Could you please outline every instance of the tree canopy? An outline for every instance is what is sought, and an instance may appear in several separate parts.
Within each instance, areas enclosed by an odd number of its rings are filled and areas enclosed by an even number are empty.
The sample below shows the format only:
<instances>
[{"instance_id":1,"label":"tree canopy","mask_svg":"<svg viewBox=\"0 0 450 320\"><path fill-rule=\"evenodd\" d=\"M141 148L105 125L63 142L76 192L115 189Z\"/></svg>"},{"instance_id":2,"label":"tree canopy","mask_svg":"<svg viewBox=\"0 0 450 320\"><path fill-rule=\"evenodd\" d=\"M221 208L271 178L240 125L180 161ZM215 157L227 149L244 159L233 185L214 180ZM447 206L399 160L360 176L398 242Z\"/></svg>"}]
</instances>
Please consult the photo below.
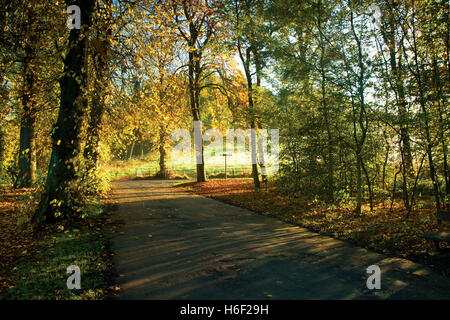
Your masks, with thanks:
<instances>
[{"instance_id":1,"label":"tree canopy","mask_svg":"<svg viewBox=\"0 0 450 320\"><path fill-rule=\"evenodd\" d=\"M170 175L170 151L176 144L171 135L177 129L197 130L216 129L225 134L228 129L251 129L247 148L255 191L261 191L260 178L267 179L258 141L266 129L279 129L280 144L279 171L270 177L280 190L333 203L345 197L352 198L355 213L360 215L363 202L373 209L374 202L401 200L409 216L419 197L431 199L437 211L449 208L450 182L448 160L449 121L448 104L450 71L448 1L438 0L305 0L167 0L18 1L3 1L0 10L0 179L19 188L33 188L35 195L33 220L37 225L83 216L94 208L100 194L108 188L104 167L114 161L131 159L138 154L155 154L158 159L158 177L165 179ZM203 153L209 141L197 148L196 180L206 181L209 156ZM67 27L68 5L80 7L80 29Z\"/></svg>"}]
</instances>

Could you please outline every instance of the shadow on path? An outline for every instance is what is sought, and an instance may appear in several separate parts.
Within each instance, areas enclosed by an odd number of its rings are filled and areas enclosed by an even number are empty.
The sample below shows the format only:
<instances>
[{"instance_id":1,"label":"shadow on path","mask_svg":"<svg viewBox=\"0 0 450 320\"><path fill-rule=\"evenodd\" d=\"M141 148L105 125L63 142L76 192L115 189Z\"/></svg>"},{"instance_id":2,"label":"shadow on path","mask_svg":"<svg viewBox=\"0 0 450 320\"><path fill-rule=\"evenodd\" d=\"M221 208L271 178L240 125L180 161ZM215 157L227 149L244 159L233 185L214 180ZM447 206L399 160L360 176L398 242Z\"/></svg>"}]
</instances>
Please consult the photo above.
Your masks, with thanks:
<instances>
[{"instance_id":1,"label":"shadow on path","mask_svg":"<svg viewBox=\"0 0 450 320\"><path fill-rule=\"evenodd\" d=\"M122 289L120 299L347 299L450 299L450 280L434 273L422 265L403 259L387 257L326 236L322 236L300 227L291 225L273 218L256 214L247 210L195 195L170 187L175 182L142 181L119 181L114 183L114 198L119 204L114 218L124 223L112 236L112 249L116 254L114 259L119 275L118 283ZM366 286L366 268L374 263L381 268L381 290L369 290Z\"/></svg>"}]
</instances>

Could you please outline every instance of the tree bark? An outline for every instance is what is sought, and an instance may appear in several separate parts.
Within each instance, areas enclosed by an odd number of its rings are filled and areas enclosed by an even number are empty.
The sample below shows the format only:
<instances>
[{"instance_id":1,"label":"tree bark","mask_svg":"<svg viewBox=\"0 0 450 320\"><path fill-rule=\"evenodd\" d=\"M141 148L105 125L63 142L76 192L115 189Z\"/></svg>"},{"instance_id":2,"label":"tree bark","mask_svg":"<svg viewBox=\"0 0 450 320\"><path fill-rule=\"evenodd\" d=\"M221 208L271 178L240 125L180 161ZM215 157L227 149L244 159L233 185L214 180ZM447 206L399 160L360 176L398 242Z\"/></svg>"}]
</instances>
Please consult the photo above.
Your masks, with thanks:
<instances>
[{"instance_id":1,"label":"tree bark","mask_svg":"<svg viewBox=\"0 0 450 320\"><path fill-rule=\"evenodd\" d=\"M359 140L357 136L355 121L354 124L354 134L357 152L356 150L357 161L359 162L358 175L359 184L361 184L361 168L363 169L366 179L367 184L369 191L369 196L370 208L373 212L373 195L371 183L369 175L366 169L362 155L362 151L364 146L367 134L369 124L367 118L366 112L365 97L365 83L364 85L365 71L363 57L361 40L358 36L354 24L354 20L353 11L351 11L351 27L354 38L357 45L358 53L358 65L359 69L358 76L358 85L359 107L359 117L358 122L361 132L361 136ZM359 203L358 213L361 214L361 203ZM359 192L361 192L361 186L359 186Z\"/></svg>"},{"instance_id":2,"label":"tree bark","mask_svg":"<svg viewBox=\"0 0 450 320\"><path fill-rule=\"evenodd\" d=\"M254 107L252 78L250 72L251 48L247 48L246 53L246 62L244 67L247 80L247 91L249 107L250 115L250 122L251 132L250 143L250 147L252 162L252 176L253 178L255 191L260 191L261 188L259 179L258 166L256 162L257 147L256 126Z\"/></svg>"},{"instance_id":3,"label":"tree bark","mask_svg":"<svg viewBox=\"0 0 450 320\"><path fill-rule=\"evenodd\" d=\"M32 69L32 65L35 53L32 46L33 44L33 37L31 37L25 41L25 56L22 62L22 74L23 78L22 89L22 112L20 124L19 154L18 165L19 171L15 183L15 187L20 188L27 188L31 187L35 180L36 162L35 133L36 112L35 99L35 76ZM31 21L33 21L33 17L31 14L29 17Z\"/></svg>"},{"instance_id":4,"label":"tree bark","mask_svg":"<svg viewBox=\"0 0 450 320\"><path fill-rule=\"evenodd\" d=\"M450 208L450 181L448 161L448 146L446 136L446 131L445 124L444 115L447 111L447 100L443 91L440 77L438 73L437 59L436 56L433 56L432 68L433 70L433 84L435 92L435 103L437 107L439 115L438 114L439 136L441 141L441 146L443 157L443 170L445 185L446 202L442 204L445 205L448 211Z\"/></svg>"},{"instance_id":5,"label":"tree bark","mask_svg":"<svg viewBox=\"0 0 450 320\"><path fill-rule=\"evenodd\" d=\"M159 163L160 170L159 171L159 175L162 179L166 179L168 178L167 159L167 152L166 148L167 134L164 125L161 125L159 131L159 152L160 156Z\"/></svg>"},{"instance_id":6,"label":"tree bark","mask_svg":"<svg viewBox=\"0 0 450 320\"><path fill-rule=\"evenodd\" d=\"M197 47L196 49L196 43L199 36L199 32L192 21L190 21L189 26L190 36L188 40L189 50L188 58L189 58L188 64L189 86L189 95L190 105L194 123L201 121L200 114L200 98L199 78L201 71L201 53ZM197 182L205 182L206 180L203 146L203 139L201 139L201 163L196 163ZM187 5L184 3L185 7Z\"/></svg>"},{"instance_id":7,"label":"tree bark","mask_svg":"<svg viewBox=\"0 0 450 320\"><path fill-rule=\"evenodd\" d=\"M5 144L4 137L5 135L3 129L1 125L0 127L0 177L3 173L4 169L4 159L5 149L4 142ZM0 125L2 124L0 120Z\"/></svg>"},{"instance_id":8,"label":"tree bark","mask_svg":"<svg viewBox=\"0 0 450 320\"><path fill-rule=\"evenodd\" d=\"M323 117L325 124L327 136L327 153L326 160L327 158L328 184L327 193L329 202L334 202L334 170L333 147L333 138L329 118L329 113L328 109L326 91L326 87L325 54L325 39L323 39L322 12L322 3L320 0L318 3L318 15L317 22L319 34L320 58L319 65L321 80L321 100Z\"/></svg>"},{"instance_id":9,"label":"tree bark","mask_svg":"<svg viewBox=\"0 0 450 320\"><path fill-rule=\"evenodd\" d=\"M400 137L402 146L401 151L403 153L404 165L403 171L407 174L408 177L414 177L414 172L408 125L409 119L407 113L407 104L403 78L403 68L401 52L402 46L402 39L398 45L395 38L397 22L395 20L395 15L393 11L392 4L389 4L386 10L385 14L387 17L387 25L381 29L384 41L386 43L389 53L389 64L392 76L390 83L396 95L397 110L399 118ZM406 189L407 185L404 185L404 189Z\"/></svg>"},{"instance_id":10,"label":"tree bark","mask_svg":"<svg viewBox=\"0 0 450 320\"><path fill-rule=\"evenodd\" d=\"M110 24L112 16L112 0L104 0L105 11L105 15L100 18L101 20L96 21L96 37L91 41L92 59L92 69L94 78L93 87L92 103L90 108L88 134L86 147L84 151L84 156L87 161L87 170L97 169L99 165L100 149L100 138L103 115L106 109L105 100L108 86L110 70L108 63L110 59L110 51L111 45L110 40L112 32Z\"/></svg>"},{"instance_id":11,"label":"tree bark","mask_svg":"<svg viewBox=\"0 0 450 320\"><path fill-rule=\"evenodd\" d=\"M84 155L87 161L87 170L98 169L100 152L99 150L100 144L100 137L103 115L106 108L105 99L108 84L109 72L109 65L108 67L110 45L108 37L110 36L110 31L108 28L106 34L103 36L100 35L92 41L93 45L92 59L93 65L94 84L91 107L90 109L87 140ZM101 33L101 29L97 32Z\"/></svg>"},{"instance_id":12,"label":"tree bark","mask_svg":"<svg viewBox=\"0 0 450 320\"><path fill-rule=\"evenodd\" d=\"M85 68L87 56L86 51L87 33L91 24L91 20L96 0L79 0L71 3L80 7L81 11L81 29L72 29L69 34L68 51L64 61L64 72L60 80L61 93L59 113L52 137L52 149L46 184L46 189L33 217L33 221L39 224L55 222L59 214L70 218L74 214L71 204L71 196L68 184L75 180L75 159L79 152L79 136L81 129L85 98L83 98L87 75Z\"/></svg>"},{"instance_id":13,"label":"tree bark","mask_svg":"<svg viewBox=\"0 0 450 320\"><path fill-rule=\"evenodd\" d=\"M136 141L134 140L133 140L130 150L130 152L128 160L131 161L132 159L133 154Z\"/></svg>"},{"instance_id":14,"label":"tree bark","mask_svg":"<svg viewBox=\"0 0 450 320\"><path fill-rule=\"evenodd\" d=\"M419 63L419 55L417 47L416 37L415 16L415 9L413 9L412 14L412 28L411 32L412 38L412 49L414 57L414 71L413 67L409 66L410 70L414 77L416 81L418 92L419 97L419 102L424 121L425 138L426 142L425 149L427 153L430 172L430 178L432 182L434 193L436 210L439 212L441 208L440 203L440 196L436 170L432 153L433 145L430 129L430 125L429 123L430 119L426 105L425 98L425 92L424 81L422 78L422 72L421 67ZM441 222L439 217L437 214L438 222Z\"/></svg>"},{"instance_id":15,"label":"tree bark","mask_svg":"<svg viewBox=\"0 0 450 320\"><path fill-rule=\"evenodd\" d=\"M362 183L361 164L361 159L360 153L359 155L357 151L356 158L356 181L357 187L356 202L355 214L359 215L361 214L362 198Z\"/></svg>"}]
</instances>

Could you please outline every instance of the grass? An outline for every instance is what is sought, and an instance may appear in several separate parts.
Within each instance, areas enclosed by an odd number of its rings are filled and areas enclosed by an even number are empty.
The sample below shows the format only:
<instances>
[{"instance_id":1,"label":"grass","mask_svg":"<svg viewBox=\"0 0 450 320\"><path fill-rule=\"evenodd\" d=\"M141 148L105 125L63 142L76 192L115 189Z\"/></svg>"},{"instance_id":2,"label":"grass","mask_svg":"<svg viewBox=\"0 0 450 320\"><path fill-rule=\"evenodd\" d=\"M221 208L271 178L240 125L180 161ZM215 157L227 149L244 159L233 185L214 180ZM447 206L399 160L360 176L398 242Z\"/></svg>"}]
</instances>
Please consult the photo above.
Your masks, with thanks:
<instances>
[{"instance_id":1,"label":"grass","mask_svg":"<svg viewBox=\"0 0 450 320\"><path fill-rule=\"evenodd\" d=\"M2 230L2 241L0 245L0 299L25 300L43 299L48 300L91 300L106 299L114 296L117 288L112 285L113 278L111 256L108 249L108 239L103 233L102 228L106 217L91 219L73 225L70 230L66 230L61 226L49 226L37 235L33 233L32 225L28 222L18 223L20 216L20 199L26 196L32 190L12 190L4 189L0 194L0 226ZM66 273L69 265L77 265L81 271L81 289L68 290L66 283L67 279L70 275Z\"/></svg>"},{"instance_id":2,"label":"grass","mask_svg":"<svg viewBox=\"0 0 450 320\"><path fill-rule=\"evenodd\" d=\"M109 267L106 249L106 242L101 232L82 229L52 236L42 240L32 254L19 258L10 275L11 283L5 291L4 299L28 299L63 300L72 299L79 300L104 299L107 292L108 284L106 277ZM66 280L71 275L66 273L66 268L71 265L77 265L81 271L81 289L67 290Z\"/></svg>"}]
</instances>

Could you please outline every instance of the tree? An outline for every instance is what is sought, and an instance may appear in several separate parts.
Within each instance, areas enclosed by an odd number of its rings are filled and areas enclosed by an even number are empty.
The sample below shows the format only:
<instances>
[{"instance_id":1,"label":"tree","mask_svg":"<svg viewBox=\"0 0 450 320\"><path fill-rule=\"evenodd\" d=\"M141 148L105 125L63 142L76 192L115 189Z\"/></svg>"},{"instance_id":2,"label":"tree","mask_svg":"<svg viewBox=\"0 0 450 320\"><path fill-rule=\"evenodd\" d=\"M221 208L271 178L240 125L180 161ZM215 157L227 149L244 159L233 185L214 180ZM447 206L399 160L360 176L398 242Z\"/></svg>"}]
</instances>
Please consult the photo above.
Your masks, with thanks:
<instances>
[{"instance_id":1,"label":"tree","mask_svg":"<svg viewBox=\"0 0 450 320\"><path fill-rule=\"evenodd\" d=\"M171 3L175 25L185 43L188 53L188 85L190 106L194 123L200 133L202 129L200 111L200 93L202 85L201 82L205 75L206 66L203 62L209 44L214 38L214 34L217 22L216 15L219 2L215 1L185 0L174 0ZM197 181L202 182L206 181L203 147L202 141L201 151L196 150L197 164Z\"/></svg>"},{"instance_id":2,"label":"tree","mask_svg":"<svg viewBox=\"0 0 450 320\"><path fill-rule=\"evenodd\" d=\"M63 32L61 27L53 28L48 18L58 11L62 9L60 5L38 1L30 1L24 4L16 1L6 3L3 10L5 26L2 30L2 37L4 49L3 56L5 63L8 67L5 71L13 88L11 97L15 99L20 107L17 108L17 114L20 118L20 131L17 178L14 183L16 187L31 187L35 180L36 172L36 154L37 150L36 143L37 136L36 125L37 118L44 109L52 97L52 92L56 85L56 74L59 70L60 65L58 48L58 39Z\"/></svg>"},{"instance_id":3,"label":"tree","mask_svg":"<svg viewBox=\"0 0 450 320\"><path fill-rule=\"evenodd\" d=\"M98 13L94 19L93 24L95 26L89 48L90 52L91 61L90 65L92 77L91 82L92 90L89 91L92 95L89 107L88 134L86 138L86 145L84 151L84 157L87 161L87 171L97 169L99 165L100 132L102 127L103 116L106 108L106 98L108 94L108 89L110 78L111 45L113 18L113 5L111 0L104 0L102 6L97 8Z\"/></svg>"},{"instance_id":4,"label":"tree","mask_svg":"<svg viewBox=\"0 0 450 320\"><path fill-rule=\"evenodd\" d=\"M370 72L367 65L367 54L364 47L368 37L367 32L361 31L364 30L363 26L367 24L367 17L360 15L354 14L358 7L358 1L347 1L350 25L346 27L350 30L349 34L343 33L347 37L352 40L353 44L343 44L343 50L356 51L355 59L352 59L351 55L345 52L342 53L343 61L346 70L348 81L344 87L349 91L352 109L351 113L352 117L355 156L356 160L356 206L355 213L361 215L362 195L362 172L364 172L369 192L370 207L373 211L373 195L371 181L364 162L363 151L369 128L369 120L367 106L365 100L366 90Z\"/></svg>"},{"instance_id":5,"label":"tree","mask_svg":"<svg viewBox=\"0 0 450 320\"><path fill-rule=\"evenodd\" d=\"M233 21L232 27L235 34L233 37L234 45L237 49L240 59L244 68L244 71L247 82L247 92L251 132L250 141L250 148L252 163L252 174L255 191L260 191L260 185L257 160L257 142L256 121L254 96L252 64L256 70L257 80L257 86L260 86L261 72L261 67L260 46L256 36L258 26L253 23L257 18L253 11L259 5L265 5L260 1L248 1L232 0L229 16Z\"/></svg>"},{"instance_id":6,"label":"tree","mask_svg":"<svg viewBox=\"0 0 450 320\"><path fill-rule=\"evenodd\" d=\"M46 180L46 189L33 217L34 221L40 223L44 222L49 223L54 222L58 216L65 212L68 216L72 215L69 185L75 178L76 173L75 164L75 159L79 152L79 137L84 105L83 92L86 88L87 78L86 69L87 57L86 52L89 30L95 10L95 0L87 0L85 1L76 1L72 4L79 6L81 11L81 29L72 29L69 34L67 54L64 59L64 72L59 81L61 90L60 101L60 107L52 138L52 152Z\"/></svg>"},{"instance_id":7,"label":"tree","mask_svg":"<svg viewBox=\"0 0 450 320\"><path fill-rule=\"evenodd\" d=\"M425 71L425 65L426 57L423 56L419 44L417 25L417 11L416 2L412 0L410 4L410 16L408 20L408 29L404 24L402 27L403 35L410 48L406 48L406 43L402 43L404 53L408 68L415 81L415 94L422 114L424 133L425 135L424 140L425 150L427 154L430 173L430 177L433 186L435 201L435 205L438 212L441 208L440 197L437 174L433 154L434 140L432 137L430 120L431 121L426 97L427 89L424 77ZM412 56L412 60L408 59L407 50L411 52Z\"/></svg>"}]
</instances>

